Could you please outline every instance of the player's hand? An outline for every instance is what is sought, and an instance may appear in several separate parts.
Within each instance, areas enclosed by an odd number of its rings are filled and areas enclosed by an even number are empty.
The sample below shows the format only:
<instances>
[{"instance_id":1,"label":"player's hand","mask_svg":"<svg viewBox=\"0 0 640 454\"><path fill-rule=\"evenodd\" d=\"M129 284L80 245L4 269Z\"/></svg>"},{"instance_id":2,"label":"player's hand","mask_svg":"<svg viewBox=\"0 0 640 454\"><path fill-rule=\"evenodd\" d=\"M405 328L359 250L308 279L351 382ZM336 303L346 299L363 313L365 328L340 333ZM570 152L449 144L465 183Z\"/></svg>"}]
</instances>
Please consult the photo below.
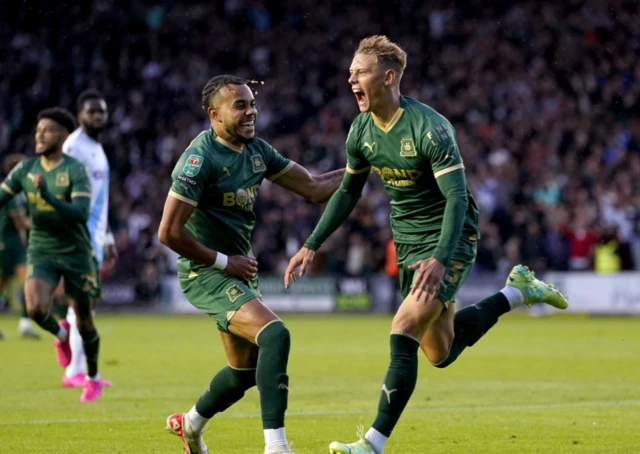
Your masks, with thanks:
<instances>
[{"instance_id":1,"label":"player's hand","mask_svg":"<svg viewBox=\"0 0 640 454\"><path fill-rule=\"evenodd\" d=\"M38 189L45 190L46 188L46 182L43 175L39 174L35 174L32 181L33 183L35 188L40 188Z\"/></svg>"},{"instance_id":2,"label":"player's hand","mask_svg":"<svg viewBox=\"0 0 640 454\"><path fill-rule=\"evenodd\" d=\"M250 281L257 276L258 264L257 260L253 257L242 256L238 255L239 256L229 256L228 259L227 265L224 271L229 275L237 277L246 282Z\"/></svg>"},{"instance_id":3,"label":"player's hand","mask_svg":"<svg viewBox=\"0 0 640 454\"><path fill-rule=\"evenodd\" d=\"M408 269L416 272L410 294L414 295L426 291L428 297L431 298L436 297L445 272L445 266L435 258L432 257L427 259L418 261L418 262L408 267Z\"/></svg>"},{"instance_id":4,"label":"player's hand","mask_svg":"<svg viewBox=\"0 0 640 454\"><path fill-rule=\"evenodd\" d=\"M117 262L119 254L115 244L109 244L104 247L105 256L103 268L110 273L114 269Z\"/></svg>"},{"instance_id":5,"label":"player's hand","mask_svg":"<svg viewBox=\"0 0 640 454\"><path fill-rule=\"evenodd\" d=\"M296 281L295 270L300 266L299 277L304 276L308 265L313 261L315 255L315 251L303 247L291 258L288 266L285 272L284 281L285 290L289 288L291 283Z\"/></svg>"}]
</instances>

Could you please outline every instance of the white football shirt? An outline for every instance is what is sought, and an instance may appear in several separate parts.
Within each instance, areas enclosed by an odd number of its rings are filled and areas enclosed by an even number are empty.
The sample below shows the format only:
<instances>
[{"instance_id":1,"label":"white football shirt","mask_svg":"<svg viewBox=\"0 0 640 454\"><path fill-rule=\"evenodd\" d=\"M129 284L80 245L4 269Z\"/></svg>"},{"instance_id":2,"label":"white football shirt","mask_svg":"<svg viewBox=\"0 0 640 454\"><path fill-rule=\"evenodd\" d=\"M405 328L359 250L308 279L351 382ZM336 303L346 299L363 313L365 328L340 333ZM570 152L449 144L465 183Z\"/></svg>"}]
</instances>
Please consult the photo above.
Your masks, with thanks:
<instances>
[{"instance_id":1,"label":"white football shirt","mask_svg":"<svg viewBox=\"0 0 640 454\"><path fill-rule=\"evenodd\" d=\"M63 146L63 152L81 161L88 169L92 189L90 215L87 224L95 254L99 264L101 265L104 257L104 247L107 229L108 217L109 179L110 167L102 145L90 137L79 128L69 135Z\"/></svg>"}]
</instances>

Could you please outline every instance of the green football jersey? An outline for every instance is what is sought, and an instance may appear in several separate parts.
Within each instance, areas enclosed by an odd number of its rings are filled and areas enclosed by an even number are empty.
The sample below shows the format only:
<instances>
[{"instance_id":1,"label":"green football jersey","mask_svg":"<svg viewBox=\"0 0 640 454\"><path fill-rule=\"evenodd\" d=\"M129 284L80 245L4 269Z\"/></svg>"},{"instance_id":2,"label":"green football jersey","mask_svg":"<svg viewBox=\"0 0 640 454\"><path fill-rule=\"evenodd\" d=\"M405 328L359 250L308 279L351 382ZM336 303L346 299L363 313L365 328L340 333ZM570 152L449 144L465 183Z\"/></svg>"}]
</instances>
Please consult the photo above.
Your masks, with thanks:
<instances>
[{"instance_id":1,"label":"green football jersey","mask_svg":"<svg viewBox=\"0 0 640 454\"><path fill-rule=\"evenodd\" d=\"M0 208L0 243L2 244L15 242L22 243L19 232L16 228L11 216L15 213L20 214L26 214L27 210L26 206L27 202L24 194L18 194L4 206Z\"/></svg>"},{"instance_id":2,"label":"green football jersey","mask_svg":"<svg viewBox=\"0 0 640 454\"><path fill-rule=\"evenodd\" d=\"M45 200L33 183L34 175L43 174L49 193L55 198L69 202L74 197L91 197L91 185L86 168L81 162L64 154L62 159L56 166L48 169L44 167L41 157L37 156L23 161L13 169L2 184L1 189L15 196L22 191L26 193L31 221L31 227L27 252L29 263L42 263L59 262L62 255L66 258L73 254L93 256L89 234L85 222L71 221L60 214Z\"/></svg>"},{"instance_id":3,"label":"green football jersey","mask_svg":"<svg viewBox=\"0 0 640 454\"><path fill-rule=\"evenodd\" d=\"M295 164L285 158L266 142L258 138L251 143L239 148L216 136L212 130L206 130L199 134L191 143L178 161L172 173L172 186L169 194L179 200L192 205L196 208L186 224L187 230L199 241L210 248L228 255L251 255L251 235L255 222L254 205L258 195L259 188L264 178L273 181L288 171Z\"/></svg>"},{"instance_id":4,"label":"green football jersey","mask_svg":"<svg viewBox=\"0 0 640 454\"><path fill-rule=\"evenodd\" d=\"M362 113L354 120L347 138L347 171L353 174L368 172L372 169L381 177L386 191L391 200L391 225L395 241L403 243L410 243L438 237L442 226L446 200L435 181L439 176L465 168L455 138L455 132L450 122L432 108L407 97L400 96L400 108L390 123L385 127L378 126L370 113ZM479 213L475 202L467 187L468 203L462 234L468 237L477 237L479 228Z\"/></svg>"}]
</instances>

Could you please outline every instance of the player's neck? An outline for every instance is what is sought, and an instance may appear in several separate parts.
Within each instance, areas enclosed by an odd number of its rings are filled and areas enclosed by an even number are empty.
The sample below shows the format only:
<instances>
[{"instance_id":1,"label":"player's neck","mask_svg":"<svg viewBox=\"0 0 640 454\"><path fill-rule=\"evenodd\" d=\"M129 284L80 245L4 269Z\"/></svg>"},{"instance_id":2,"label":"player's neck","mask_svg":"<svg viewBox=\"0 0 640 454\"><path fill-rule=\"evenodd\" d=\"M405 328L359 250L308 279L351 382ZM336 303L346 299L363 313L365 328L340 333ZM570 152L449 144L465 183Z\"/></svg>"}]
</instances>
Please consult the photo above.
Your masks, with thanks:
<instances>
[{"instance_id":1,"label":"player's neck","mask_svg":"<svg viewBox=\"0 0 640 454\"><path fill-rule=\"evenodd\" d=\"M234 151L242 151L244 147L244 143L240 142L234 137L229 134L223 129L219 131L214 127L212 127L217 137L217 140L226 146L230 146Z\"/></svg>"},{"instance_id":2,"label":"player's neck","mask_svg":"<svg viewBox=\"0 0 640 454\"><path fill-rule=\"evenodd\" d=\"M99 142L100 134L99 132L92 131L88 129L83 126L82 129L83 133L93 140L97 142Z\"/></svg>"},{"instance_id":3,"label":"player's neck","mask_svg":"<svg viewBox=\"0 0 640 454\"><path fill-rule=\"evenodd\" d=\"M41 155L41 160L43 167L47 168L51 168L52 166L56 164L63 159L63 152L61 148L55 152L45 155Z\"/></svg>"},{"instance_id":4,"label":"player's neck","mask_svg":"<svg viewBox=\"0 0 640 454\"><path fill-rule=\"evenodd\" d=\"M400 106L400 96L399 92L391 92L379 105L372 109L371 113L377 124L385 127L392 121L393 121Z\"/></svg>"}]
</instances>

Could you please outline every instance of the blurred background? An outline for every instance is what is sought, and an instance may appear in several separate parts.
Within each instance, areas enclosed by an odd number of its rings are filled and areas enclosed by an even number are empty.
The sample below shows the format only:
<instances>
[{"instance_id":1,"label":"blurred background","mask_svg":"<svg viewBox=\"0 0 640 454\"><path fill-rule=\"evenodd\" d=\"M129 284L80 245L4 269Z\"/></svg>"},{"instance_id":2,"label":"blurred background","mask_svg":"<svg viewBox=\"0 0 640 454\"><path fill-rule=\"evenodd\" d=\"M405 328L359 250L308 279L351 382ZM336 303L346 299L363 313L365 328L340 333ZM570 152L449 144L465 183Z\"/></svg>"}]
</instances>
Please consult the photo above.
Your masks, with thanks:
<instances>
[{"instance_id":1,"label":"blurred background","mask_svg":"<svg viewBox=\"0 0 640 454\"><path fill-rule=\"evenodd\" d=\"M401 86L402 92L434 107L454 123L470 186L482 213L481 237L475 269L460 297L464 304L500 287L510 267L522 261L560 285L571 295L583 291L592 296L594 311L640 312L640 278L631 272L640 268L640 12L638 1L569 0L561 2L467 1L463 2L375 1L241 0L207 1L94 0L33 6L26 2L0 2L0 157L18 151L32 156L36 112L57 104L75 112L75 96L88 87L104 92L111 116L102 140L111 164L110 222L121 257L115 272L105 279L105 307L132 307L189 311L175 280L175 255L158 243L157 229L174 164L192 138L209 125L200 105L200 93L208 78L224 72L266 81L258 90L258 133L280 152L318 174L345 166L344 141L358 109L346 77L357 41L370 34L386 34L408 52L408 67ZM347 223L322 248L311 278L300 281L293 295L283 296L281 272L315 225L323 209L266 182L260 190L253 244L259 265L264 296L279 310L392 310L398 302L390 244L389 203L380 180L373 175L362 199Z\"/></svg>"}]
</instances>

